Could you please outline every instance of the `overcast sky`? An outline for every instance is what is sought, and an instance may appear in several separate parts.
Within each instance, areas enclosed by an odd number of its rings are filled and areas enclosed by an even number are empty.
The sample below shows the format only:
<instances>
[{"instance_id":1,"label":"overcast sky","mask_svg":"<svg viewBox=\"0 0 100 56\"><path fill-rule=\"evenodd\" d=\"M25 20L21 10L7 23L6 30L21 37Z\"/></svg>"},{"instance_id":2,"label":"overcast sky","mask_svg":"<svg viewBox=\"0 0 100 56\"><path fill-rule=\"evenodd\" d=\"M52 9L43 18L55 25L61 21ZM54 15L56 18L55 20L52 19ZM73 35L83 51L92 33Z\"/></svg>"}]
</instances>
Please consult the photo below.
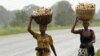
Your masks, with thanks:
<instances>
[{"instance_id":1,"label":"overcast sky","mask_svg":"<svg viewBox=\"0 0 100 56\"><path fill-rule=\"evenodd\" d=\"M7 10L12 10L21 9L25 6L29 5L30 4L34 4L39 6L50 7L54 4L59 1L62 1L60 0L0 0L0 5L4 6ZM76 5L80 2L92 2L96 4L96 10L97 12L100 8L100 4L99 6L100 0L65 0L68 1L72 4L72 8L74 9Z\"/></svg>"}]
</instances>

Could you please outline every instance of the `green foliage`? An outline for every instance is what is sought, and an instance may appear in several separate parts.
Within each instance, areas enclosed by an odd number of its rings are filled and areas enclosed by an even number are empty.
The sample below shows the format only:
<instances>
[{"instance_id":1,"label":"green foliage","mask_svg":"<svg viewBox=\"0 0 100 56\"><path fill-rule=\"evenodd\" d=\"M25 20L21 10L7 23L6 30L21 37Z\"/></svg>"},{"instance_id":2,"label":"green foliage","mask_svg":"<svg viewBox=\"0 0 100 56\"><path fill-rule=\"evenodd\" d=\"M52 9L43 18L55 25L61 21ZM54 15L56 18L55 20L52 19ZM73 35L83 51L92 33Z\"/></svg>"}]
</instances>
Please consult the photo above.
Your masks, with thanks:
<instances>
[{"instance_id":1,"label":"green foliage","mask_svg":"<svg viewBox=\"0 0 100 56\"><path fill-rule=\"evenodd\" d=\"M56 6L55 19L55 24L60 25L72 24L73 22L75 17L74 12L71 7L71 4L67 1L61 1L59 2L58 2ZM54 8L55 8L55 7L54 6Z\"/></svg>"},{"instance_id":2,"label":"green foliage","mask_svg":"<svg viewBox=\"0 0 100 56\"><path fill-rule=\"evenodd\" d=\"M27 21L28 17L28 16L26 12L24 11L20 11L16 13L14 18L11 22L10 24L12 27L21 26L25 26L26 25L28 20Z\"/></svg>"}]
</instances>

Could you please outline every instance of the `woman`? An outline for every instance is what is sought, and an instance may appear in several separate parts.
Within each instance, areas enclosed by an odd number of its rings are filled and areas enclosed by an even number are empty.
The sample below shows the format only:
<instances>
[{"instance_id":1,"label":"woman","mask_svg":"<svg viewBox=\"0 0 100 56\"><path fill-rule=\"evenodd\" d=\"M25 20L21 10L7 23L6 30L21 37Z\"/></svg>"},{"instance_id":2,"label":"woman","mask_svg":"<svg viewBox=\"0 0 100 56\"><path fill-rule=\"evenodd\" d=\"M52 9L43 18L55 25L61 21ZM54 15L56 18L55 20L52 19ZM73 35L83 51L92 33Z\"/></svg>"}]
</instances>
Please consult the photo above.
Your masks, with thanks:
<instances>
[{"instance_id":1,"label":"woman","mask_svg":"<svg viewBox=\"0 0 100 56\"><path fill-rule=\"evenodd\" d=\"M31 17L28 27L28 32L33 35L33 36L37 41L37 46L39 47L36 48L37 52L37 56L42 56L40 55L45 56L50 56L50 50L49 46L50 46L55 55L56 56L57 56L55 50L53 43L52 37L49 35L45 33L47 26L48 25L39 25L40 29L39 29L41 33L42 34L39 34L33 31L32 31L31 27L32 19Z\"/></svg>"},{"instance_id":2,"label":"woman","mask_svg":"<svg viewBox=\"0 0 100 56\"><path fill-rule=\"evenodd\" d=\"M93 30L92 29L88 29L89 23L88 21L83 21L83 25L84 29L75 30L75 27L78 21L78 19L76 19L75 23L72 28L71 31L72 33L76 34L80 34L80 39L81 43L80 48L87 48L88 54L90 56L94 56L94 48L93 43L95 43L95 35Z\"/></svg>"}]
</instances>

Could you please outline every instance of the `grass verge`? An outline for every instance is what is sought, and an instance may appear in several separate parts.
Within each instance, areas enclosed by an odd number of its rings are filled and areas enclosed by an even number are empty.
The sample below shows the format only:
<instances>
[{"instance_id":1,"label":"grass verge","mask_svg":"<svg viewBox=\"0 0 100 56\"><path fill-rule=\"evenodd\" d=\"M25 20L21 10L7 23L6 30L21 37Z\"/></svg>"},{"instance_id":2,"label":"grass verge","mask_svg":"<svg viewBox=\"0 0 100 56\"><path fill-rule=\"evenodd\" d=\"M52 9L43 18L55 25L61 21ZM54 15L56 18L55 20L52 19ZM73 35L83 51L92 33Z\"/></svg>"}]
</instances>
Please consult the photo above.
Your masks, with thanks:
<instances>
[{"instance_id":1,"label":"grass verge","mask_svg":"<svg viewBox=\"0 0 100 56\"><path fill-rule=\"evenodd\" d=\"M7 35L14 34L27 32L27 27L9 27L5 28L0 28L0 36L3 35ZM56 25L48 25L48 26L47 30L51 30L64 29L71 28L73 26L71 25L62 26ZM96 26L100 26L100 21L93 21L89 24L93 27ZM38 31L39 27L37 26L32 28L34 28L34 31ZM80 24L76 27L82 27L82 25Z\"/></svg>"},{"instance_id":2,"label":"grass verge","mask_svg":"<svg viewBox=\"0 0 100 56\"><path fill-rule=\"evenodd\" d=\"M95 56L100 56L100 49L96 52Z\"/></svg>"}]
</instances>

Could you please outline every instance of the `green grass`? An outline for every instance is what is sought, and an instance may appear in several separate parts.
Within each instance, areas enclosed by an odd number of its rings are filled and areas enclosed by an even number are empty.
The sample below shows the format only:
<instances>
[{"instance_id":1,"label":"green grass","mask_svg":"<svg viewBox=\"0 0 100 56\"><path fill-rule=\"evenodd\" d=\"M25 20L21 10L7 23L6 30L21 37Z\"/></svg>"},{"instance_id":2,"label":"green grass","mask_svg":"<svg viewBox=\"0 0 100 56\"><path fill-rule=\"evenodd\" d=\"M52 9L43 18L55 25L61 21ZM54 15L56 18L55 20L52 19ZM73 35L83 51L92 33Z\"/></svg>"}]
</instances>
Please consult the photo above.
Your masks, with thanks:
<instances>
[{"instance_id":1,"label":"green grass","mask_svg":"<svg viewBox=\"0 0 100 56\"><path fill-rule=\"evenodd\" d=\"M56 25L48 25L47 30L52 30L63 29L68 28L66 26L62 26Z\"/></svg>"},{"instance_id":2,"label":"green grass","mask_svg":"<svg viewBox=\"0 0 100 56\"><path fill-rule=\"evenodd\" d=\"M100 26L100 21L98 20L96 21L92 21L90 25L93 26Z\"/></svg>"},{"instance_id":3,"label":"green grass","mask_svg":"<svg viewBox=\"0 0 100 56\"><path fill-rule=\"evenodd\" d=\"M6 35L15 34L27 32L27 27L7 27L5 28L0 28L0 35ZM62 26L56 25L48 25L47 30L51 30L64 29L71 28L73 26L71 25ZM92 21L90 24L90 26L94 27L95 26L100 26L100 21L96 20L98 21ZM34 31L38 31L39 27L37 26L33 26L35 27L32 27ZM82 24L80 22L78 26L77 24L77 27L82 27Z\"/></svg>"},{"instance_id":4,"label":"green grass","mask_svg":"<svg viewBox=\"0 0 100 56\"><path fill-rule=\"evenodd\" d=\"M93 27L100 26L100 20L95 20L97 21L92 21L90 22L90 26ZM81 23L80 21L76 27L84 27L82 25L82 21ZM72 27L72 26L71 25L71 27Z\"/></svg>"},{"instance_id":5,"label":"green grass","mask_svg":"<svg viewBox=\"0 0 100 56\"><path fill-rule=\"evenodd\" d=\"M14 34L23 33L27 32L27 27L8 27L6 28L0 28L0 36L3 35L7 35ZM48 25L47 30L52 30L61 29L65 29L67 27L63 26L58 26ZM38 31L39 29L39 27L37 26L33 27L32 27L34 31Z\"/></svg>"},{"instance_id":6,"label":"green grass","mask_svg":"<svg viewBox=\"0 0 100 56\"><path fill-rule=\"evenodd\" d=\"M26 32L26 29L25 28L17 27L11 28L13 27L8 27L10 28L0 28L0 35L5 35L14 34Z\"/></svg>"},{"instance_id":7,"label":"green grass","mask_svg":"<svg viewBox=\"0 0 100 56\"><path fill-rule=\"evenodd\" d=\"M100 56L100 49L97 51L95 56Z\"/></svg>"},{"instance_id":8,"label":"green grass","mask_svg":"<svg viewBox=\"0 0 100 56\"><path fill-rule=\"evenodd\" d=\"M3 35L7 35L14 34L23 33L27 32L27 28L25 27L9 27L5 28L0 28L0 36ZM37 27L34 27L34 30L37 31L38 30Z\"/></svg>"}]
</instances>

